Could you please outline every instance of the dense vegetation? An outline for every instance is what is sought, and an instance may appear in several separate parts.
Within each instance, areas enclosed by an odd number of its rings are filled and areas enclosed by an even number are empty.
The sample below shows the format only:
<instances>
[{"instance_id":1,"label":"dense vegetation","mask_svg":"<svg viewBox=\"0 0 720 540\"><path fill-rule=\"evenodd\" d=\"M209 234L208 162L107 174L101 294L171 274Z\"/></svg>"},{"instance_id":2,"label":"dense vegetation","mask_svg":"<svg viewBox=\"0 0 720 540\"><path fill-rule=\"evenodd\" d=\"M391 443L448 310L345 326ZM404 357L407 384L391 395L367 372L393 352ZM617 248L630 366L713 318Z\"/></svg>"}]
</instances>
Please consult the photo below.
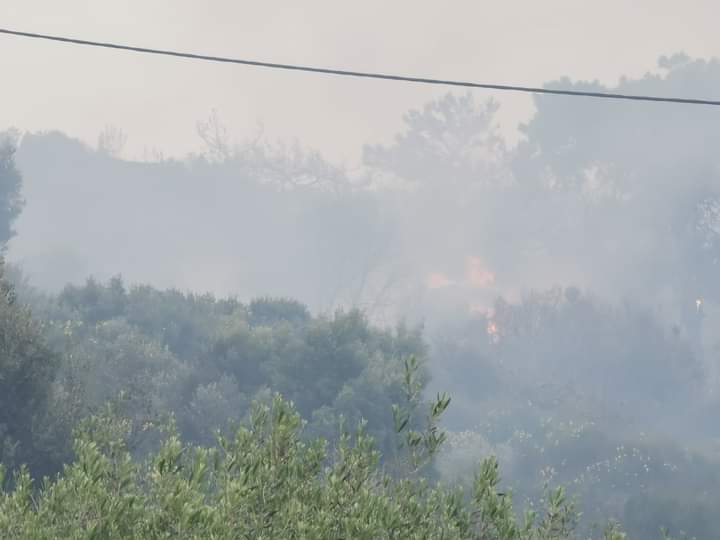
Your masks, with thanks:
<instances>
[{"instance_id":1,"label":"dense vegetation","mask_svg":"<svg viewBox=\"0 0 720 540\"><path fill-rule=\"evenodd\" d=\"M354 176L307 150L255 141L236 145L207 135L224 130L203 128L208 150L181 161L133 162L116 159L108 138L97 151L58 133L25 135L16 154L12 134L0 153L0 243L23 264L6 266L0 289L0 460L5 470L0 525L18 537L345 537L600 538L610 520L619 520L631 539L654 540L665 525L674 536L720 537L718 441L720 321L720 171L714 150L720 137L716 121L693 108L669 119L650 108L624 108L626 104L562 102L540 97L516 147L508 147L494 125L497 104L449 94L405 115L405 129L390 143L365 147L363 172ZM575 83L582 89L659 93L698 84L714 90L720 80L720 64L678 56L662 61L661 74L623 80L612 90L595 83ZM447 389L454 403L438 422L448 400L424 400ZM543 508L525 526L524 509Z\"/></svg>"},{"instance_id":2,"label":"dense vegetation","mask_svg":"<svg viewBox=\"0 0 720 540\"><path fill-rule=\"evenodd\" d=\"M563 342L559 333L582 316L596 321L585 327L615 335L626 330L630 316L637 332L652 322L638 315L607 312L570 290L562 302L555 292L527 299L523 305L498 306L496 320L501 338L488 340L483 316L435 351L448 359L447 370L463 370L485 397L477 411L484 422L473 432L442 434L434 420L424 438L404 439L403 429L423 434L423 394L427 384L426 349L419 331L400 326L392 332L374 329L358 311L313 318L302 304L288 300L257 299L249 304L139 286L126 288L120 277L103 284L90 280L83 286L68 286L57 298L24 291L43 323L35 322L7 283L2 308L7 350L12 352L14 370L4 366L3 382L13 391L3 392L3 465L10 471L4 513L19 531L46 530L49 538L69 530L96 530L106 535L160 534L161 528L180 523L189 536L235 534L224 529L228 501L220 499L221 489L240 490L233 505L250 504L256 495L225 468L238 459L250 470L254 459L269 468L262 481L274 486L277 518L248 517L248 527L268 526L268 538L280 534L313 535L323 527L365 538L393 530L389 523L418 523L419 528L396 532L396 536L479 537L476 510L501 512L485 518L510 529L498 538L570 538L576 526L604 528L608 514L623 518L640 537L656 538L659 522L679 530L713 530L711 494L716 478L714 463L648 439L624 448L622 434L602 422L618 420L582 410L598 400L598 396L563 394L564 377L575 378L575 389L584 389L577 375L528 366L524 378L502 367L529 353L527 341L554 347L561 359L590 336ZM533 528L523 529L503 493L510 487L521 507L549 503L552 511ZM668 362L657 374L667 376L676 358L689 358L677 335L662 345L652 330L647 345L667 352ZM337 497L358 498L360 516L317 513ZM340 493L331 478L345 465L363 480L353 493ZM406 447L429 441L429 435L437 441L418 469ZM586 516L580 519L564 493L547 497L549 487L566 484ZM295 460L278 468L272 446L277 438L287 437L282 450ZM62 474L31 498L29 479ZM92 494L94 510L80 511L91 500L69 496L80 487ZM180 462L164 477L156 469L169 458ZM529 383L545 377L557 385L538 391ZM660 380L648 382L648 396L636 396L640 403L648 403ZM589 384L598 376L589 372L587 387L603 392L623 390ZM464 487L465 497L434 484ZM498 462L509 475L500 486ZM361 424L361 434L348 438L347 431ZM143 477L157 475L158 485L147 485ZM660 511L680 498L685 506ZM310 481L316 500L304 499ZM417 358L409 380L407 358ZM561 412L565 416L548 423L548 414ZM28 463L27 472L15 477L21 463ZM622 358L622 350L597 353ZM287 529L297 521L309 529ZM691 393L695 381L690 377L685 388ZM498 459L478 464L489 454ZM341 464L352 455L353 465Z\"/></svg>"},{"instance_id":3,"label":"dense vegetation","mask_svg":"<svg viewBox=\"0 0 720 540\"><path fill-rule=\"evenodd\" d=\"M715 487L720 469L714 445L694 442L714 436L717 401L702 399L704 379L703 369L685 338L636 305L611 306L571 289L531 294L518 304L499 301L491 321L480 315L443 332L443 338L437 341L433 353L444 359L442 369L435 372L432 388L453 387L454 405L445 421L450 430L448 446L436 463L442 479L466 484L479 455L494 454L502 465L506 481L519 500L536 501L547 483L566 485L569 493L575 495L586 525L602 523L609 515L619 520L633 538L655 538L660 524L676 532L685 531L695 538L714 537L718 528L714 514L720 500ZM496 331L491 339L481 331L492 323ZM465 373L463 384L453 383L453 373ZM468 427L468 417L476 418Z\"/></svg>"},{"instance_id":4,"label":"dense vegetation","mask_svg":"<svg viewBox=\"0 0 720 540\"><path fill-rule=\"evenodd\" d=\"M450 399L442 396L425 406L421 401L426 379L419 356L424 352L418 333L403 328L387 333L372 329L358 312L339 313L330 319L311 318L304 307L293 301L260 299L248 305L138 287L127 292L118 278L105 286L91 281L83 287L69 287L56 299L46 300L44 325L35 324L8 287L0 311L12 365L3 366L3 381L12 391L2 393L2 410L14 413L13 405L23 403L22 414L5 414L1 480L8 488L0 497L0 530L10 538L238 538L345 538L444 538L558 539L571 537L576 516L562 489L549 493L546 513L527 512L519 522L509 496L500 492L498 464L490 458L480 467L470 497L429 483L425 472L446 438L437 424ZM266 390L272 387L293 398L294 406ZM30 462L10 476L4 475L13 462ZM71 453L69 432L60 428L78 424ZM39 472L53 474L40 485L31 482ZM607 538L621 538L614 528L607 529ZM313 432L334 430L328 438L319 437ZM58 471L46 470L54 455ZM307 426L299 411L313 420ZM55 437L47 439L50 424ZM51 353L46 341L59 353Z\"/></svg>"},{"instance_id":5,"label":"dense vegetation","mask_svg":"<svg viewBox=\"0 0 720 540\"><path fill-rule=\"evenodd\" d=\"M116 398L122 401L124 414L138 424L173 414L184 439L203 444L213 442L215 429L228 430L228 420L241 418L249 409L251 402L268 399L271 392L281 392L311 424L311 429L320 433L331 434L341 414L354 424L362 417L370 422L371 432L385 452L390 450L388 410L401 394L398 358L414 356L422 360L426 350L418 331L399 326L394 332L373 329L359 311L337 312L333 317L311 317L304 305L288 300L258 299L246 305L232 299L218 300L209 295L199 296L172 291L159 291L147 286L126 288L118 277L105 285L91 280L83 287L68 286L58 297L38 301L38 310L44 310L42 328L34 330L56 353L51 390L47 389L50 381L29 373L32 357L25 359L25 369L18 372L33 391L51 391L58 401L51 409L77 419ZM12 403L33 403L7 394ZM24 426L24 417L12 414L7 421L17 420ZM4 377L8 384L15 382L8 376Z\"/></svg>"},{"instance_id":6,"label":"dense vegetation","mask_svg":"<svg viewBox=\"0 0 720 540\"><path fill-rule=\"evenodd\" d=\"M478 471L469 503L460 491L432 487L413 474L437 449L442 437L437 433L436 422L449 401L441 397L431 405L425 432L406 429L407 409L396 408L396 433L403 435L409 458L403 477L391 476L378 468L379 454L362 427L352 435L344 431L331 451L325 439L306 441L299 435L303 425L300 415L278 396L268 406L256 405L246 426L240 427L229 437L220 437L216 447L206 448L186 445L170 427L155 454L141 464L134 460L127 445L133 423L115 416L110 411L86 420L75 443L76 459L55 482L46 482L36 494L27 471L15 476L13 490L0 495L0 529L6 537L19 538L445 538L552 539L571 538L575 516L561 489L550 493L545 513L529 512L518 522L508 495L498 492L499 476L496 462L489 458ZM414 380L415 364L407 362L407 389L411 397L420 386ZM612 526L605 530L605 539L625 538Z\"/></svg>"}]
</instances>

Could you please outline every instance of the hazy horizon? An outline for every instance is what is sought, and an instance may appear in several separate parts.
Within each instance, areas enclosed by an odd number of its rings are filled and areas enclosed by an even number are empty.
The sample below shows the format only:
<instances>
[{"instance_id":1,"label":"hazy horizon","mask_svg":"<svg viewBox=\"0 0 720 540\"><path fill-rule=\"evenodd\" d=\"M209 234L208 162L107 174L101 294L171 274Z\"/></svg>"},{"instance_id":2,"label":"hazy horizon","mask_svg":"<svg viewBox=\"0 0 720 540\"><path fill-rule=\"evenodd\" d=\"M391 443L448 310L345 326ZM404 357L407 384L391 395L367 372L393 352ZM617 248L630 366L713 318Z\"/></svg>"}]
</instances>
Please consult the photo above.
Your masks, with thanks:
<instances>
[{"instance_id":1,"label":"hazy horizon","mask_svg":"<svg viewBox=\"0 0 720 540\"><path fill-rule=\"evenodd\" d=\"M720 7L708 0L683 3L682 11L672 1L581 3L564 0L541 4L534 2L460 2L444 6L427 2L365 2L355 5L324 1L299 4L238 2L221 0L211 2L130 0L119 4L73 0L61 4L44 0L9 2L2 8L3 26L28 31L263 60L497 83L539 85L566 76L576 80L597 80L612 87L621 76L637 77L656 69L658 57L683 51L692 57L720 56L714 21L720 13ZM157 152L177 158L200 148L195 125L217 109L235 140L256 136L259 122L270 139L300 140L304 146L318 150L333 161L357 164L363 143L388 141L400 128L403 113L443 94L447 89L374 81L354 80L144 56L0 36L0 46L14 51L0 57L4 81L4 99L0 106L4 126L32 132L57 128L94 146L105 125L118 126L129 136L123 156L137 160ZM517 140L516 124L529 118L533 109L531 96L475 90L477 100L493 97L501 104L497 120L508 140Z\"/></svg>"}]
</instances>

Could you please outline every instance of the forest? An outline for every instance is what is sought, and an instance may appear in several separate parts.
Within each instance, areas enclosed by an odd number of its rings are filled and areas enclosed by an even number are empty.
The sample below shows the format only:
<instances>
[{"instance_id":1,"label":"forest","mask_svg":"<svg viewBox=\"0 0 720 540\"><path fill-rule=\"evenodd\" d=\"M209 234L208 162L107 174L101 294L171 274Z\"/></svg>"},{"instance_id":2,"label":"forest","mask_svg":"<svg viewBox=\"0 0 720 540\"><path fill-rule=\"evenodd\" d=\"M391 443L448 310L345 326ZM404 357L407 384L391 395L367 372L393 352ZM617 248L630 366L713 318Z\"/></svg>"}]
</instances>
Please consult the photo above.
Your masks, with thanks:
<instances>
[{"instance_id":1,"label":"forest","mask_svg":"<svg viewBox=\"0 0 720 540\"><path fill-rule=\"evenodd\" d=\"M464 538L500 540L718 538L720 494L720 281L720 161L720 125L708 110L535 97L533 118L519 127L520 141L511 144L497 127L498 104L477 94L450 93L404 114L404 129L388 142L366 144L358 170L330 162L315 150L265 137L235 141L217 112L197 125L202 149L181 159L155 155L142 160L123 157L123 132L108 127L94 148L59 131L21 133L10 128L0 136L0 236L4 260L0 277L0 537L13 538ZM546 87L657 94L712 91L720 85L720 61L663 56L654 72L607 87L595 82L558 80Z\"/></svg>"}]
</instances>

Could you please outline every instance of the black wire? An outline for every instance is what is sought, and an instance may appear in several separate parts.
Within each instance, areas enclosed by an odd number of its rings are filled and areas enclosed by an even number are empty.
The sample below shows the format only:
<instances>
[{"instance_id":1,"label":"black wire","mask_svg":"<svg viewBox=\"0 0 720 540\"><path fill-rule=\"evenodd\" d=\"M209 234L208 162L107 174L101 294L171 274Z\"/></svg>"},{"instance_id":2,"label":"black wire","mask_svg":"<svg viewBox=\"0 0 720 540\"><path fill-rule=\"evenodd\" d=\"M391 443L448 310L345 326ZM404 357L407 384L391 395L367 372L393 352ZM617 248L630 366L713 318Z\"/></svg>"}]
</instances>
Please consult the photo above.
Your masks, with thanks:
<instances>
[{"instance_id":1,"label":"black wire","mask_svg":"<svg viewBox=\"0 0 720 540\"><path fill-rule=\"evenodd\" d=\"M479 83L461 81L355 71L268 62L207 55L118 44L114 43L93 41L5 29L0 28L0 34L96 47L206 61L237 64L275 69L298 71L332 75L386 80L438 85L531 93L598 98L700 105L720 106L720 100L683 98L584 91L552 89L537 87Z\"/></svg>"}]
</instances>

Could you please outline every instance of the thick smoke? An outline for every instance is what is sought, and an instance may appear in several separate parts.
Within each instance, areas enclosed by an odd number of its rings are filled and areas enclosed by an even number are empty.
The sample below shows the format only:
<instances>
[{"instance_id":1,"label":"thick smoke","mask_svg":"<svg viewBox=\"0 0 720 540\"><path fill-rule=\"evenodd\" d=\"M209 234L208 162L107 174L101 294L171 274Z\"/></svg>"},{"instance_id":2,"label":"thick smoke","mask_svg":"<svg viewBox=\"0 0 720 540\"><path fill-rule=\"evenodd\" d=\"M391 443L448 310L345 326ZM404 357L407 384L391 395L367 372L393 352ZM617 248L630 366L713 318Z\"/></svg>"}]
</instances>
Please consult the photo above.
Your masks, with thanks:
<instances>
[{"instance_id":1,"label":"thick smoke","mask_svg":"<svg viewBox=\"0 0 720 540\"><path fill-rule=\"evenodd\" d=\"M463 479L475 456L492 451L500 455L511 482L523 497L535 498L542 482L568 482L606 513L633 518L662 494L663 482L676 481L679 492L708 489L700 462L688 459L682 445L712 458L718 406L718 352L720 348L720 173L717 149L720 139L720 111L715 108L538 96L532 116L519 129L519 143L508 144L497 123L498 104L474 94L449 94L405 115L403 128L390 143L366 145L361 168L338 167L300 145L274 144L263 136L235 145L216 115L200 127L206 150L179 160L126 161L116 156L123 134L107 129L97 150L57 132L24 134L17 155L27 203L8 253L37 287L55 292L90 275L104 281L119 273L128 282L238 296L243 301L262 295L298 298L316 314L358 306L377 324L422 323L431 346L431 390L450 390L455 402L448 419L452 450L437 466L438 475L449 480ZM662 59L654 72L638 79L623 78L613 87L565 78L548 84L552 88L712 98L720 84L720 63L677 56ZM198 410L217 393L231 406L234 381L224 380L201 387L191 406ZM625 486L617 500L601 501L608 485ZM668 471L687 472L680 481Z\"/></svg>"}]
</instances>

